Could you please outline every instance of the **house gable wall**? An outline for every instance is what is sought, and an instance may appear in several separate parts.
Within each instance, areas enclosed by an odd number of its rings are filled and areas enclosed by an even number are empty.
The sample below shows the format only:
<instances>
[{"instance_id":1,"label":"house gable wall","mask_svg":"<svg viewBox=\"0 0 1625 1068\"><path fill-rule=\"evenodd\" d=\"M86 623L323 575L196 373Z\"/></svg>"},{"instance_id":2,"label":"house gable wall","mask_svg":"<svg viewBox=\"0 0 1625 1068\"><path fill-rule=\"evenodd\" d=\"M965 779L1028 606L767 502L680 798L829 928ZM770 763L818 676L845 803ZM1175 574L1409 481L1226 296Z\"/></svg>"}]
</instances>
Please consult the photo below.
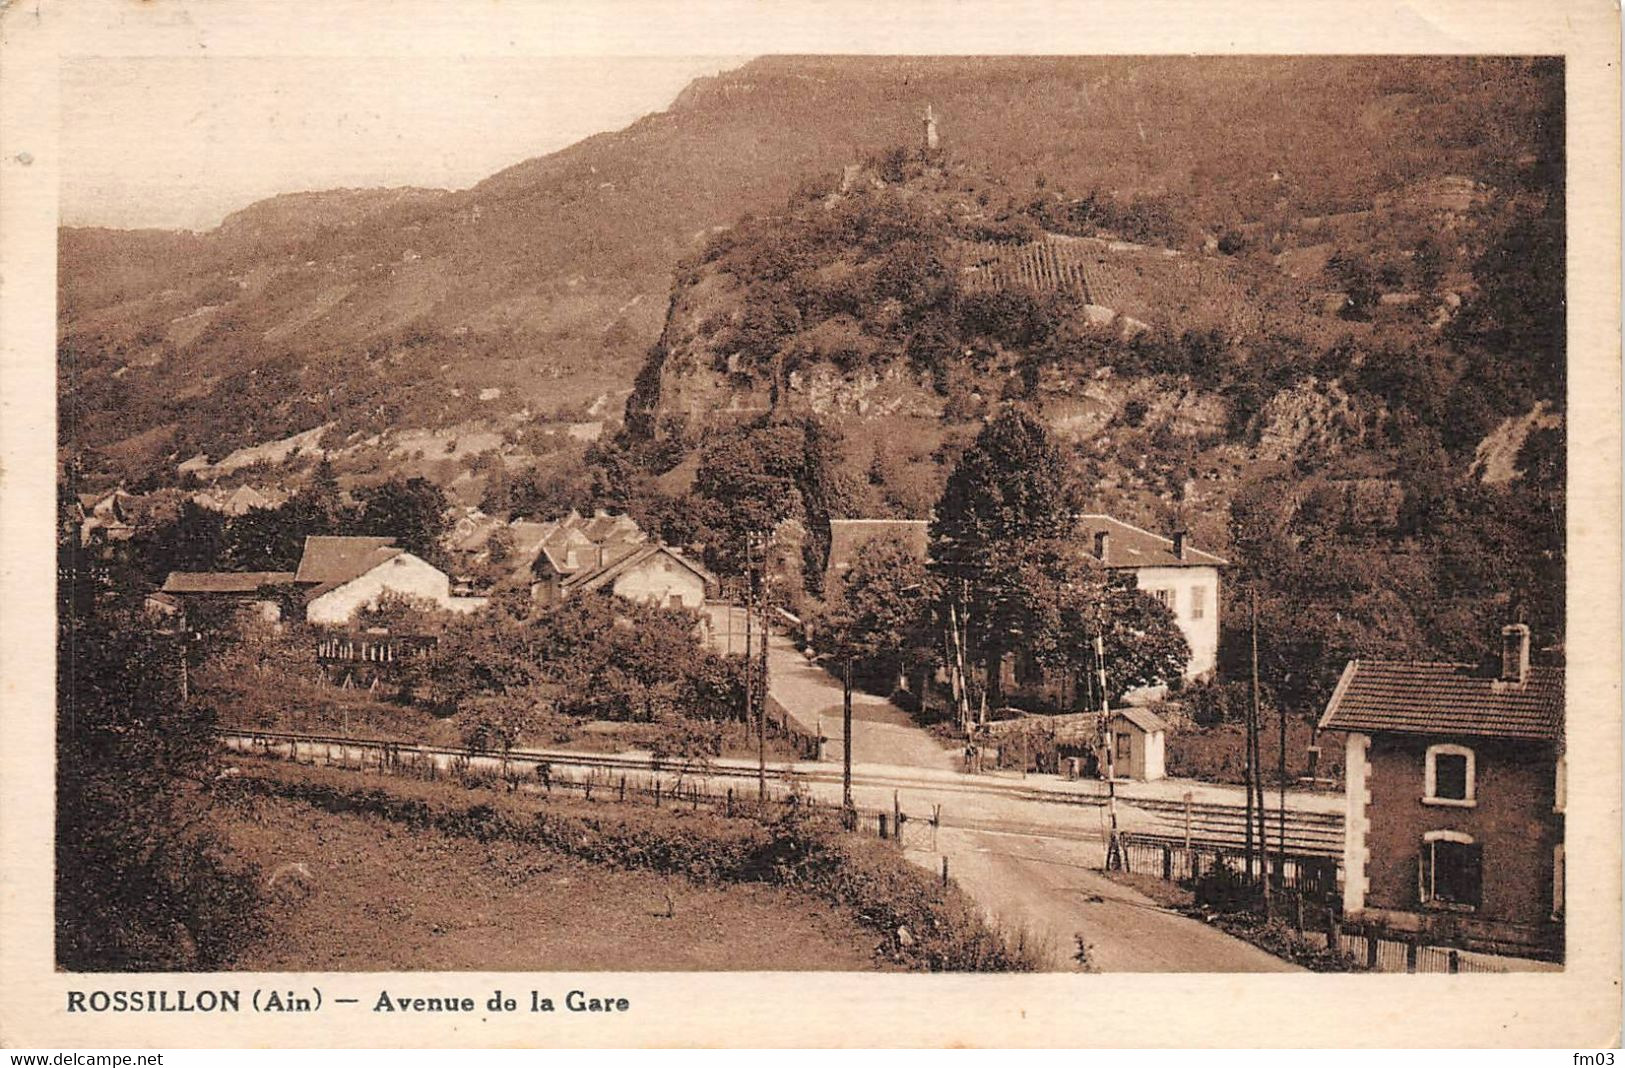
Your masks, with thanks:
<instances>
[{"instance_id":1,"label":"house gable wall","mask_svg":"<svg viewBox=\"0 0 1625 1068\"><path fill-rule=\"evenodd\" d=\"M1188 566L1172 567L1150 566L1133 569L1139 589L1147 591L1162 589L1171 591L1175 619L1192 652L1185 671L1185 679L1195 679L1213 672L1216 662L1219 634L1219 572L1215 566ZM1202 591L1202 618L1194 618L1193 609L1198 588Z\"/></svg>"},{"instance_id":2,"label":"house gable wall","mask_svg":"<svg viewBox=\"0 0 1625 1068\"><path fill-rule=\"evenodd\" d=\"M1536 928L1548 922L1552 909L1554 847L1562 840L1560 818L1554 813L1556 752L1551 745L1490 739L1373 735L1364 768L1368 798L1365 832L1366 875L1365 906L1369 909L1429 916L1418 924L1451 926L1451 915L1424 908L1419 901L1418 859L1424 834L1435 831L1463 832L1482 847L1482 903L1475 913L1460 916L1460 922L1475 929L1494 924ZM1470 747L1476 756L1473 807L1424 804L1426 751L1430 745L1452 743Z\"/></svg>"},{"instance_id":3,"label":"house gable wall","mask_svg":"<svg viewBox=\"0 0 1625 1068\"><path fill-rule=\"evenodd\" d=\"M687 608L698 609L704 606L706 591L705 582L698 574L664 553L656 553L617 576L612 586L614 594L630 601L652 603L657 605L678 604Z\"/></svg>"},{"instance_id":4,"label":"house gable wall","mask_svg":"<svg viewBox=\"0 0 1625 1068\"><path fill-rule=\"evenodd\" d=\"M466 611L477 606L463 603L479 599L451 597L449 576L411 553L401 553L352 580L311 601L306 607L306 619L312 623L338 625L347 623L358 607L374 604L385 591L431 600L443 608Z\"/></svg>"}]
</instances>

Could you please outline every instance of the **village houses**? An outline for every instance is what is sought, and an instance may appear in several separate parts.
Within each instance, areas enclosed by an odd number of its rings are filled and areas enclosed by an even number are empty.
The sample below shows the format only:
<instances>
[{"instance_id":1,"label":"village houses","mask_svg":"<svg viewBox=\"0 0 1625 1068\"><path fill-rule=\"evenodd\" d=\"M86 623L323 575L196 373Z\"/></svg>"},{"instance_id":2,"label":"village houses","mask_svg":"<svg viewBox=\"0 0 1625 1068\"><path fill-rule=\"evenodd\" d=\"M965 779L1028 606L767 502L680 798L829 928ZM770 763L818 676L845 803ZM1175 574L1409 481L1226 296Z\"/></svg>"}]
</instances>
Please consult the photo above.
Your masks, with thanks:
<instances>
[{"instance_id":1,"label":"village houses","mask_svg":"<svg viewBox=\"0 0 1625 1068\"><path fill-rule=\"evenodd\" d=\"M1076 518L1086 551L1106 569L1131 574L1137 586L1169 608L1191 651L1183 675L1187 681L1210 675L1216 666L1219 634L1220 570L1228 561L1191 546L1184 530L1176 530L1166 538L1109 516L1089 513Z\"/></svg>"},{"instance_id":2,"label":"village houses","mask_svg":"<svg viewBox=\"0 0 1625 1068\"><path fill-rule=\"evenodd\" d=\"M1081 551L1101 568L1132 576L1136 586L1169 608L1191 651L1182 675L1187 682L1210 675L1216 668L1219 636L1220 571L1228 561L1192 546L1184 530L1176 530L1167 538L1102 513L1076 516L1076 531ZM885 537L895 538L920 558L927 556L929 537L927 520L867 519L831 519L830 546L825 582L826 597L833 594L864 544ZM1035 673L1015 659L1007 666L1006 691L1011 693L1043 688ZM1162 696L1163 688L1131 695L1138 702Z\"/></svg>"},{"instance_id":3,"label":"village houses","mask_svg":"<svg viewBox=\"0 0 1625 1068\"><path fill-rule=\"evenodd\" d=\"M706 568L666 544L650 540L630 517L599 512L589 519L572 512L562 519L538 525L535 550L520 557L529 559L529 580L533 600L542 605L555 604L576 592L606 589L623 599L665 607L700 608L718 592L718 580Z\"/></svg>"},{"instance_id":4,"label":"village houses","mask_svg":"<svg viewBox=\"0 0 1625 1068\"><path fill-rule=\"evenodd\" d=\"M1453 663L1350 661L1319 723L1322 730L1346 732L1346 789L1344 914L1347 919L1434 943L1527 953L1560 951L1564 902L1564 670L1530 665L1528 626L1506 626L1497 671Z\"/></svg>"},{"instance_id":5,"label":"village houses","mask_svg":"<svg viewBox=\"0 0 1625 1068\"><path fill-rule=\"evenodd\" d=\"M181 605L194 600L235 600L265 619L280 620L282 603L299 605L307 622L328 625L346 625L358 608L375 606L383 595L390 592L424 601L442 609L457 612L470 612L486 604L486 598L454 596L448 575L428 562L396 545L392 536L307 536L296 572L171 572L167 578L154 605L161 610L166 604Z\"/></svg>"}]
</instances>

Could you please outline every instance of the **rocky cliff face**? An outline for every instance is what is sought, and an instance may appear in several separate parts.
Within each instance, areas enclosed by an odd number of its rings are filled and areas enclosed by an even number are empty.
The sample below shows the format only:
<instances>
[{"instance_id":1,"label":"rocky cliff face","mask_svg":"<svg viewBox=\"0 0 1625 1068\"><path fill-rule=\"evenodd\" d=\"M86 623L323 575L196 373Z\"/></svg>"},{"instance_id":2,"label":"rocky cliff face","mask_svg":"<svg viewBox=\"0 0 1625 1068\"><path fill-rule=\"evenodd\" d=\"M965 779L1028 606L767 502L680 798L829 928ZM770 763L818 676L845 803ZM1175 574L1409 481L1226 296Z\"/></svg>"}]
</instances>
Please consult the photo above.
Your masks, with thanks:
<instances>
[{"instance_id":1,"label":"rocky cliff face","mask_svg":"<svg viewBox=\"0 0 1625 1068\"><path fill-rule=\"evenodd\" d=\"M1145 190L1177 207L1183 257L1137 263L1097 278L1096 290L1141 289L1088 302L1148 324L1159 310L1206 314L1203 303L1229 304L1230 277L1201 268L1199 231L1234 213L1242 221L1326 212L1364 203L1395 182L1441 174L1480 175L1506 185L1555 77L1548 66L1508 60L1025 58L767 57L690 87L669 110L508 169L465 191L383 190L290 195L250 207L208 235L64 230L60 242L61 339L68 448L96 450L131 478L202 450L214 455L334 421L353 432L376 433L391 425L454 426L472 414L457 398L501 388L500 414L555 413L626 388L656 336L675 361L660 386L662 412L758 410L775 399L863 419L898 413L973 415L977 405L1017 391L1004 352L975 353L967 371L936 369L921 389L929 361L901 350L907 332L888 328L886 345L830 315L792 366L767 375L694 362L717 303L742 313L755 303L678 282L679 304L662 316L675 265L744 213L774 210L803 185L826 195L841 188L844 166L920 139L919 112L929 102L940 120L943 150L999 176L993 187L947 189L998 223L1040 198L1077 203L1093 190ZM957 235L982 249L1019 236L996 229ZM837 304L849 279L819 280ZM1166 287L1182 287L1177 301L1157 299ZM1167 223L1153 210L1137 222Z\"/></svg>"}]
</instances>

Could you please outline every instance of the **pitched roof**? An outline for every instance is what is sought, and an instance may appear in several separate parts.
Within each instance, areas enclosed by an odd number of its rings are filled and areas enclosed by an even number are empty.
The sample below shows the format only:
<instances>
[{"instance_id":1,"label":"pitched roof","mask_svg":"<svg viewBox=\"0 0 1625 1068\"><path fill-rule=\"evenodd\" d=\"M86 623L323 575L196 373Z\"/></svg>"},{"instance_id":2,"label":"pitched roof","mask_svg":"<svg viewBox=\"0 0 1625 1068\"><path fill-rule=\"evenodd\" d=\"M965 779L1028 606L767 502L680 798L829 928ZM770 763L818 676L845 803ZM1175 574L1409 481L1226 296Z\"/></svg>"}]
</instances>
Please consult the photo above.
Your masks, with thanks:
<instances>
[{"instance_id":1,"label":"pitched roof","mask_svg":"<svg viewBox=\"0 0 1625 1068\"><path fill-rule=\"evenodd\" d=\"M1562 734L1564 701L1564 669L1532 666L1522 685L1505 683L1472 665L1445 663L1352 660L1348 664L1320 722L1321 729L1376 733L1397 733L1419 735L1464 735L1553 741Z\"/></svg>"},{"instance_id":2,"label":"pitched roof","mask_svg":"<svg viewBox=\"0 0 1625 1068\"><path fill-rule=\"evenodd\" d=\"M561 519L543 523L522 521L513 523L515 541L514 556L521 572L529 567L535 575L551 572L563 576L594 570L623 557L634 548L648 544L648 536L629 516L600 513L591 519L585 519L573 511Z\"/></svg>"},{"instance_id":3,"label":"pitched roof","mask_svg":"<svg viewBox=\"0 0 1625 1068\"><path fill-rule=\"evenodd\" d=\"M456 520L452 530L447 536L444 543L450 550L457 552L476 552L484 548L494 532L506 525L499 519L486 515L477 509L469 509Z\"/></svg>"},{"instance_id":4,"label":"pitched roof","mask_svg":"<svg viewBox=\"0 0 1625 1068\"><path fill-rule=\"evenodd\" d=\"M225 502L225 507L227 511L237 515L245 514L247 511L258 508L270 508L273 504L272 499L251 486L244 485L239 487Z\"/></svg>"},{"instance_id":5,"label":"pitched roof","mask_svg":"<svg viewBox=\"0 0 1625 1068\"><path fill-rule=\"evenodd\" d=\"M291 584L296 580L294 572L170 572L160 592L176 594L209 593L253 593L264 587Z\"/></svg>"},{"instance_id":6,"label":"pitched roof","mask_svg":"<svg viewBox=\"0 0 1625 1068\"><path fill-rule=\"evenodd\" d=\"M827 571L843 571L851 566L862 546L883 537L895 536L919 559L926 560L929 544L929 521L904 519L859 519L830 519L830 544Z\"/></svg>"},{"instance_id":7,"label":"pitched roof","mask_svg":"<svg viewBox=\"0 0 1625 1068\"><path fill-rule=\"evenodd\" d=\"M1121 717L1128 720L1143 731L1149 733L1167 730L1167 724L1163 719L1148 709L1140 706L1132 705L1124 705L1112 710L1114 717Z\"/></svg>"},{"instance_id":8,"label":"pitched roof","mask_svg":"<svg viewBox=\"0 0 1625 1068\"><path fill-rule=\"evenodd\" d=\"M307 536L295 579L299 583L317 584L330 587L350 581L405 551L393 545L395 538L372 536Z\"/></svg>"},{"instance_id":9,"label":"pitched roof","mask_svg":"<svg viewBox=\"0 0 1625 1068\"><path fill-rule=\"evenodd\" d=\"M512 551L516 558L530 559L539 551L543 543L556 532L557 524L522 520L516 520L510 524L509 529L513 539Z\"/></svg>"},{"instance_id":10,"label":"pitched roof","mask_svg":"<svg viewBox=\"0 0 1625 1068\"><path fill-rule=\"evenodd\" d=\"M610 515L600 512L583 524L583 530L590 539L596 542L606 540L612 535L625 533L625 527L629 524L635 529L636 525L628 517Z\"/></svg>"},{"instance_id":11,"label":"pitched roof","mask_svg":"<svg viewBox=\"0 0 1625 1068\"><path fill-rule=\"evenodd\" d=\"M1186 539L1181 556L1175 556L1172 540L1109 516L1098 514L1086 514L1075 517L1079 536L1084 539L1085 551L1093 555L1096 533L1109 534L1103 565L1108 568L1129 568L1153 566L1225 566L1229 562L1222 558L1195 548Z\"/></svg>"},{"instance_id":12,"label":"pitched roof","mask_svg":"<svg viewBox=\"0 0 1625 1068\"><path fill-rule=\"evenodd\" d=\"M581 570L565 579L562 585L573 591L577 589L588 590L599 589L630 569L658 555L665 555L701 578L709 592L719 584L717 578L700 564L687 558L675 549L662 543L643 543L639 544L622 544L605 546L607 557L603 564L594 568Z\"/></svg>"},{"instance_id":13,"label":"pitched roof","mask_svg":"<svg viewBox=\"0 0 1625 1068\"><path fill-rule=\"evenodd\" d=\"M578 566L565 573L562 585L572 588L595 589L622 573L629 567L656 554L664 546L658 545L636 545L625 543L620 543L593 548L590 565L578 562ZM601 560L595 555L600 547L603 553Z\"/></svg>"}]
</instances>

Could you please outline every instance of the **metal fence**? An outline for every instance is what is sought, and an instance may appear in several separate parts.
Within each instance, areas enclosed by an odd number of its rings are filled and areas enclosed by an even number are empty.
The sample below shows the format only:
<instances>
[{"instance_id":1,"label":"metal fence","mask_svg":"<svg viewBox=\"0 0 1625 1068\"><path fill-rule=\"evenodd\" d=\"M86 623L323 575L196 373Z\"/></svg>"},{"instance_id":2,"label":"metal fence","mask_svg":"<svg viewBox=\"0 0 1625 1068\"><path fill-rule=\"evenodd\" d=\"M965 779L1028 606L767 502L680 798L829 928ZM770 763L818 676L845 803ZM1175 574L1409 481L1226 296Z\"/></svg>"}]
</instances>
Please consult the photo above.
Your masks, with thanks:
<instances>
[{"instance_id":1,"label":"metal fence","mask_svg":"<svg viewBox=\"0 0 1625 1068\"><path fill-rule=\"evenodd\" d=\"M1177 882L1193 882L1203 875L1224 868L1240 872L1247 868L1245 851L1226 845L1184 840L1156 834L1127 833L1120 836L1126 869L1132 872L1155 875L1165 880ZM1269 858L1271 888L1277 893L1298 895L1315 902L1326 903L1336 899L1340 882L1340 866L1336 858L1317 854L1272 854Z\"/></svg>"}]
</instances>

